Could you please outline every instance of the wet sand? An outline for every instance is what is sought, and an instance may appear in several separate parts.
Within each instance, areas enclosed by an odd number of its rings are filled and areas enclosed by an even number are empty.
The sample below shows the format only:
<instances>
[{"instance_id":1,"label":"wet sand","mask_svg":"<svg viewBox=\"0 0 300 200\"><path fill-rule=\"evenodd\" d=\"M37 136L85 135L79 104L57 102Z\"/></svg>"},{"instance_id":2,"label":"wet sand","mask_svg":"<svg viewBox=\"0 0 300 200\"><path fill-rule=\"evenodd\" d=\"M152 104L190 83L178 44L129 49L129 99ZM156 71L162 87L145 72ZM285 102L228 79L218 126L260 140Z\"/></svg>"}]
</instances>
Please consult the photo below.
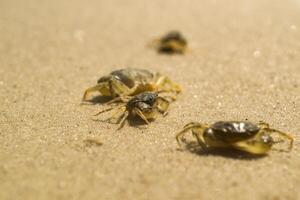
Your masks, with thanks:
<instances>
[{"instance_id":1,"label":"wet sand","mask_svg":"<svg viewBox=\"0 0 300 200\"><path fill-rule=\"evenodd\" d=\"M300 170L299 144L300 122L300 2L295 0L282 1L276 0L238 1L231 0L220 2L207 0L199 1L140 1L136 0L84 1L76 0L71 2L65 0L39 1L1 0L0 5L0 193L0 199L49 199L204 199L261 199L265 200L286 199L299 200ZM182 85L184 91L171 106L167 116L159 118L148 126L127 126L116 132L117 126L91 120L92 115L101 109L100 105L80 106L83 90L95 84L99 77L113 70L129 66L161 72ZM296 135L293 152L271 151L268 156L257 158L246 157L233 152L214 152L210 154L186 150L179 151L174 137L184 124L193 121L212 123L219 120L247 120L254 122L266 121L273 127ZM161 55L146 47L147 41L174 29L182 32L188 39L190 50L186 55ZM97 139L98 145L85 140ZM286 148L286 144L279 144L277 148Z\"/></svg>"}]
</instances>

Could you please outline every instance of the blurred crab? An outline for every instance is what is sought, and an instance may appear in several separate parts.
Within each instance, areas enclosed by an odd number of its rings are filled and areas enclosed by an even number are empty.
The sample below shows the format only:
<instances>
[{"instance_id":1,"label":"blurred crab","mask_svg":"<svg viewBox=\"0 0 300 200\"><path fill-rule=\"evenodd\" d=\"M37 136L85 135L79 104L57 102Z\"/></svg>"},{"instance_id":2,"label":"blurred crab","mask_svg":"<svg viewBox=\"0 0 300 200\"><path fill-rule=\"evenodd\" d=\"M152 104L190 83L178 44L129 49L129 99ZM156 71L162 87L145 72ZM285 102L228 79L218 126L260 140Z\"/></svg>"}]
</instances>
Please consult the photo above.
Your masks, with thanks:
<instances>
[{"instance_id":1,"label":"blurred crab","mask_svg":"<svg viewBox=\"0 0 300 200\"><path fill-rule=\"evenodd\" d=\"M140 118L149 125L149 120L154 120L159 112L161 114L164 116L167 115L167 111L170 103L166 98L158 96L158 94L153 92L143 92L133 97L126 103L116 107L115 106L111 106L110 108L103 110L99 112L94 116L96 116L101 114L112 110L116 110L116 112L109 117L110 118L103 120L99 120L101 121L118 124L120 124L118 129L121 129L125 124L126 120L130 117L134 117L138 116ZM114 116L119 115L116 117Z\"/></svg>"},{"instance_id":2,"label":"blurred crab","mask_svg":"<svg viewBox=\"0 0 300 200\"><path fill-rule=\"evenodd\" d=\"M204 149L209 147L214 148L227 148L236 149L253 154L259 154L257 155L265 154L271 149L273 144L278 143L271 136L271 134L276 133L282 138L290 140L289 150L293 149L292 148L294 139L291 135L269 127L269 124L261 122L257 125L249 122L237 121L220 121L211 125L194 122L185 125L183 130L176 135L176 139L180 147L181 138L186 131L192 130L192 135L196 138L199 145Z\"/></svg>"},{"instance_id":3,"label":"blurred crab","mask_svg":"<svg viewBox=\"0 0 300 200\"><path fill-rule=\"evenodd\" d=\"M181 92L181 87L177 84L173 82L166 76L161 75L158 73L153 73L147 70L143 69L129 68L122 69L113 71L108 75L102 77L98 80L96 85L85 90L83 97L83 101L86 101L89 94L93 92L100 92L104 96L108 96L113 98L120 97L119 99L124 100L125 97L132 96L146 91L165 92L173 92L177 93Z\"/></svg>"},{"instance_id":4,"label":"blurred crab","mask_svg":"<svg viewBox=\"0 0 300 200\"><path fill-rule=\"evenodd\" d=\"M185 52L187 48L187 40L183 37L181 33L177 31L171 31L159 39L156 39L152 41L149 45L149 46L154 48L157 49L158 52L163 53L173 54L176 53L181 54L185 53Z\"/></svg>"}]
</instances>

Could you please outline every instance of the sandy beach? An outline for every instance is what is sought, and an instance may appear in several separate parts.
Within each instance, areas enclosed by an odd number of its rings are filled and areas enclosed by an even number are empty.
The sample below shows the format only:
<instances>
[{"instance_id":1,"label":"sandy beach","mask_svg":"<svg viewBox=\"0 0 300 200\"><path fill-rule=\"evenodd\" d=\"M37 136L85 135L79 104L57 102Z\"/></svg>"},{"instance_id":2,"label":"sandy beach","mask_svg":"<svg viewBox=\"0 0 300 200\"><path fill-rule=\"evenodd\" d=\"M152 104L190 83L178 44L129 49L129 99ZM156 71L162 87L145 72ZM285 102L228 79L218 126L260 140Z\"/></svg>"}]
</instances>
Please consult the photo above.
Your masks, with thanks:
<instances>
[{"instance_id":1,"label":"sandy beach","mask_svg":"<svg viewBox=\"0 0 300 200\"><path fill-rule=\"evenodd\" d=\"M270 200L300 200L300 159L299 155L300 109L300 0L215 1L207 0L196 1L160 0L149 1L129 0L72 1L62 0L40 1L0 0L0 195L1 200L103 199L176 200L213 200L217 199ZM171 105L167 117L159 117L149 125L127 126L116 132L117 125L93 121L91 117L101 109L101 105L81 105L81 99L85 89L95 84L98 78L114 70L126 67L142 68L167 75L182 86L183 91ZM174 135L187 123L193 121L212 123L221 120L247 120L256 123L262 120L269 123L274 128L293 134L295 138L294 149L290 152L275 150L287 148L288 143L280 143L266 156L258 158L247 157L234 153L201 153L188 150L179 151ZM180 30L188 41L190 50L184 55L163 55L146 47L148 42L170 30ZM86 140L97 140L98 144L90 143Z\"/></svg>"}]
</instances>

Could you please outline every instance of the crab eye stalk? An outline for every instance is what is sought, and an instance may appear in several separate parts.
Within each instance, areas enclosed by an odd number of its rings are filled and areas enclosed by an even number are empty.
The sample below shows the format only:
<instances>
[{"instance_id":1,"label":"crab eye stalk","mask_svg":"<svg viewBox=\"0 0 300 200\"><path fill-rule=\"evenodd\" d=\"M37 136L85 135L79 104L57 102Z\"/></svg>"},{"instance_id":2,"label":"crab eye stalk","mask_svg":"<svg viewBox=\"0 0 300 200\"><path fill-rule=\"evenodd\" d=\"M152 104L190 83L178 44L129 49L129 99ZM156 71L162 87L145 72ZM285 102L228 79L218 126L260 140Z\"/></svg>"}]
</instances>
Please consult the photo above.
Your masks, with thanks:
<instances>
[{"instance_id":1,"label":"crab eye stalk","mask_svg":"<svg viewBox=\"0 0 300 200\"><path fill-rule=\"evenodd\" d=\"M271 145L275 143L273 139L270 135L262 135L261 137L261 141L265 144Z\"/></svg>"}]
</instances>

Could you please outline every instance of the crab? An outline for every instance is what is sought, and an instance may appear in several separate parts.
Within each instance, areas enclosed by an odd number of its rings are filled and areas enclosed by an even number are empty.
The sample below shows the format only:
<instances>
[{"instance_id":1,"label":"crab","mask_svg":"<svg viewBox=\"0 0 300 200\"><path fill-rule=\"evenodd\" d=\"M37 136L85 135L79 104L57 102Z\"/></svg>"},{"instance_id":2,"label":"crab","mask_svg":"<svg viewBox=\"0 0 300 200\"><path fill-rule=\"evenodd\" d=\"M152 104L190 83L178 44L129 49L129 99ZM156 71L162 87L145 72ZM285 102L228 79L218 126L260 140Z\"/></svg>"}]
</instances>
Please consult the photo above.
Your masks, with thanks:
<instances>
[{"instance_id":1,"label":"crab","mask_svg":"<svg viewBox=\"0 0 300 200\"><path fill-rule=\"evenodd\" d=\"M116 112L109 117L110 118L103 120L99 120L102 121L116 124L120 124L117 130L121 129L125 124L126 120L130 117L135 117L137 116L142 119L145 123L149 124L150 122L149 121L155 119L158 113L163 114L161 115L166 116L170 101L171 100L168 100L164 97L158 96L158 94L153 92L143 92L133 97L126 103L122 105L116 106L118 107L112 106L97 113L95 116L99 115L105 112L111 111L112 110L116 110ZM116 117L114 116L119 115Z\"/></svg>"},{"instance_id":2,"label":"crab","mask_svg":"<svg viewBox=\"0 0 300 200\"><path fill-rule=\"evenodd\" d=\"M181 33L177 31L171 31L159 39L156 39L152 41L149 45L149 46L154 48L157 49L158 52L163 53L173 54L175 53L179 54L183 54L186 52L187 46L187 40L183 37Z\"/></svg>"},{"instance_id":3,"label":"crab","mask_svg":"<svg viewBox=\"0 0 300 200\"><path fill-rule=\"evenodd\" d=\"M180 147L182 138L185 132L192 130L192 134L196 139L198 143L203 149L209 148L228 148L240 150L252 154L260 155L268 153L272 149L273 144L278 143L270 136L274 133L278 134L282 138L290 140L289 150L291 150L293 146L294 137L291 135L272 128L265 122L261 122L257 125L250 122L244 121L218 121L211 125L195 122L191 122L184 126L183 130L176 135L176 139Z\"/></svg>"},{"instance_id":4,"label":"crab","mask_svg":"<svg viewBox=\"0 0 300 200\"><path fill-rule=\"evenodd\" d=\"M100 92L102 96L107 96L113 99L117 97L122 100L126 99L126 97L135 95L146 91L165 92L173 92L177 93L181 92L181 87L177 84L173 82L166 76L161 75L158 73L153 73L149 71L144 69L129 68L126 68L113 71L108 75L102 77L98 80L96 85L85 90L83 97L83 101L87 100L89 94L93 92Z\"/></svg>"}]
</instances>

